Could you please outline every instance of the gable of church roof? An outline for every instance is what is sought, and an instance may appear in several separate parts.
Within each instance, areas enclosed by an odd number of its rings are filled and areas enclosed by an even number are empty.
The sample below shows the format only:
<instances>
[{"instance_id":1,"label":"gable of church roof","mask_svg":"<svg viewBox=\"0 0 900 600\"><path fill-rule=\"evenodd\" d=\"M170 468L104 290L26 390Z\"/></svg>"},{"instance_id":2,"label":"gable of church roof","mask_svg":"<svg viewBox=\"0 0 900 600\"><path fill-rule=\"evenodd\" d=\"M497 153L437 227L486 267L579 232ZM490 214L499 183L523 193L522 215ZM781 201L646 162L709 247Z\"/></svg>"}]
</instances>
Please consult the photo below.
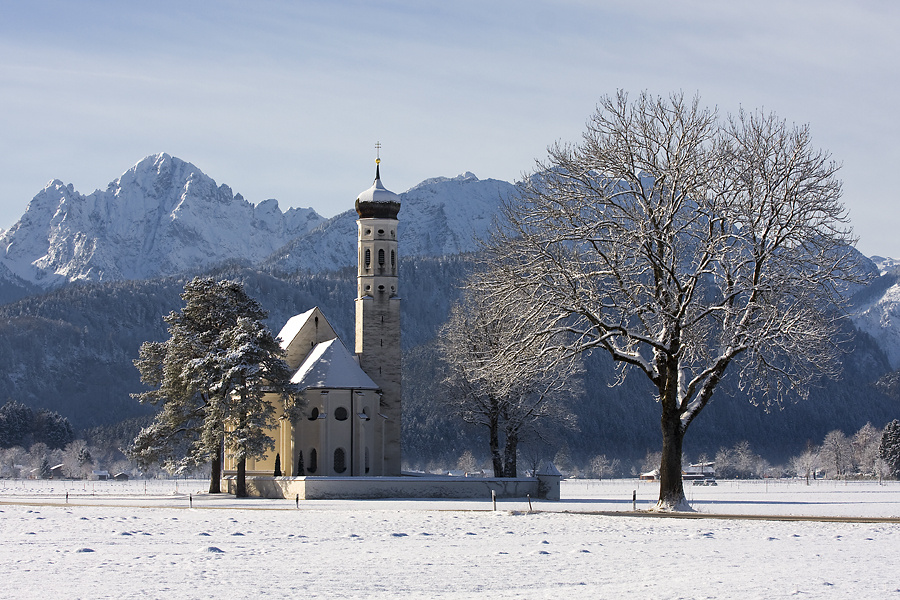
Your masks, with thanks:
<instances>
[{"instance_id":1,"label":"gable of church roof","mask_svg":"<svg viewBox=\"0 0 900 600\"><path fill-rule=\"evenodd\" d=\"M317 344L303 362L290 381L299 385L301 390L313 388L318 389L355 389L376 390L380 387L361 369L353 356L337 337L328 341Z\"/></svg>"},{"instance_id":2,"label":"gable of church roof","mask_svg":"<svg viewBox=\"0 0 900 600\"><path fill-rule=\"evenodd\" d=\"M286 352L285 360L292 369L298 368L317 344L337 338L337 336L324 314L319 308L316 307L290 318L284 326L278 336L282 349Z\"/></svg>"}]
</instances>

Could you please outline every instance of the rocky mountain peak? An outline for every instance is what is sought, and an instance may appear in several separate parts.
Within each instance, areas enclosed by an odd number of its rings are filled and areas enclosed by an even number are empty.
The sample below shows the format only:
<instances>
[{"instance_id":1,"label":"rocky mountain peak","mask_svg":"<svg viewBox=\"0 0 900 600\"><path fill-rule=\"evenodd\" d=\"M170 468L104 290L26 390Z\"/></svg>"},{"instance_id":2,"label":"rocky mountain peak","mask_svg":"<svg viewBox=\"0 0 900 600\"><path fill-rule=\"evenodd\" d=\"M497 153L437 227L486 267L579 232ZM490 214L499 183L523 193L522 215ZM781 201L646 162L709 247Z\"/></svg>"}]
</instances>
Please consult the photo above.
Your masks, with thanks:
<instances>
[{"instance_id":1,"label":"rocky mountain peak","mask_svg":"<svg viewBox=\"0 0 900 600\"><path fill-rule=\"evenodd\" d=\"M163 153L146 157L108 185L107 189L84 196L59 180L53 180L33 198L21 220L0 236L0 263L18 277L47 288L71 281L92 281L148 278L199 269L231 259L259 261L287 242L309 231L325 220L311 209L293 209L286 214L281 212L276 201L267 201L257 208L226 185L219 185L190 162Z\"/></svg>"}]
</instances>

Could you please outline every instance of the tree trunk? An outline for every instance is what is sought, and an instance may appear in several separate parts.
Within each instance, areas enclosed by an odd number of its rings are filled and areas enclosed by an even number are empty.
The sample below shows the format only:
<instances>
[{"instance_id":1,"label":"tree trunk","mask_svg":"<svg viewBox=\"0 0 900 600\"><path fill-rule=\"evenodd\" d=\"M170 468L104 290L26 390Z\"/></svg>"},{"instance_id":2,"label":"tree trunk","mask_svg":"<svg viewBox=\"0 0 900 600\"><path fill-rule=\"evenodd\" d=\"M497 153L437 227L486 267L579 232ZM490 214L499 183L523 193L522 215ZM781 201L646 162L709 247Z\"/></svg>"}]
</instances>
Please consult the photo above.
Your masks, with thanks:
<instances>
[{"instance_id":1,"label":"tree trunk","mask_svg":"<svg viewBox=\"0 0 900 600\"><path fill-rule=\"evenodd\" d=\"M690 510L684 494L682 475L682 452L684 432L677 411L664 409L662 419L662 429L663 437L662 456L660 468L660 488L659 499L655 509L664 511L677 510Z\"/></svg>"},{"instance_id":2,"label":"tree trunk","mask_svg":"<svg viewBox=\"0 0 900 600\"><path fill-rule=\"evenodd\" d=\"M503 458L500 451L499 444L499 419L494 415L490 415L489 432L489 443L492 460L493 472L495 477L503 477Z\"/></svg>"},{"instance_id":3,"label":"tree trunk","mask_svg":"<svg viewBox=\"0 0 900 600\"><path fill-rule=\"evenodd\" d=\"M515 478L517 475L517 452L518 438L517 433L513 432L514 433L507 432L507 434L504 449L504 460L503 477Z\"/></svg>"},{"instance_id":4,"label":"tree trunk","mask_svg":"<svg viewBox=\"0 0 900 600\"><path fill-rule=\"evenodd\" d=\"M246 458L241 458L238 462L237 468L236 485L236 491L235 496L239 498L243 498L247 497L246 480Z\"/></svg>"},{"instance_id":5,"label":"tree trunk","mask_svg":"<svg viewBox=\"0 0 900 600\"><path fill-rule=\"evenodd\" d=\"M211 460L211 464L209 494L221 493L222 452L221 444L220 444L213 455Z\"/></svg>"}]
</instances>

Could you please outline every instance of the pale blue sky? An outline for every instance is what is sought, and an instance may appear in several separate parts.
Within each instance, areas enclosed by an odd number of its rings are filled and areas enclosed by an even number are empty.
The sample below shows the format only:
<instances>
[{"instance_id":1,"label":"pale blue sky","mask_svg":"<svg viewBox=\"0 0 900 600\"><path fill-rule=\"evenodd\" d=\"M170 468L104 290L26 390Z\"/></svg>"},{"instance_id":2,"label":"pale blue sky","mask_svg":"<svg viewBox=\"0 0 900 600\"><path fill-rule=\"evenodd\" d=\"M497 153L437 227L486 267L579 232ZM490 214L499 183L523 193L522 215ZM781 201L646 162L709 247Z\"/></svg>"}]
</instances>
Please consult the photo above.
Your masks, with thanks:
<instances>
[{"instance_id":1,"label":"pale blue sky","mask_svg":"<svg viewBox=\"0 0 900 600\"><path fill-rule=\"evenodd\" d=\"M843 163L844 196L863 253L900 256L900 224L895 177L900 153L897 97L900 86L900 4L893 1L696 1L454 1L155 2L0 0L0 228L10 227L23 213L30 199L55 177L86 193L103 187L148 154L167 152L188 161L254 203L275 197L282 207L311 206L327 217L350 208L357 193L371 184L375 141L382 142L382 180L399 193L427 178L471 171L481 178L518 179L554 140L576 141L601 95L646 89L658 95L679 89L724 112L763 107L793 122L810 124L814 141Z\"/></svg>"}]
</instances>

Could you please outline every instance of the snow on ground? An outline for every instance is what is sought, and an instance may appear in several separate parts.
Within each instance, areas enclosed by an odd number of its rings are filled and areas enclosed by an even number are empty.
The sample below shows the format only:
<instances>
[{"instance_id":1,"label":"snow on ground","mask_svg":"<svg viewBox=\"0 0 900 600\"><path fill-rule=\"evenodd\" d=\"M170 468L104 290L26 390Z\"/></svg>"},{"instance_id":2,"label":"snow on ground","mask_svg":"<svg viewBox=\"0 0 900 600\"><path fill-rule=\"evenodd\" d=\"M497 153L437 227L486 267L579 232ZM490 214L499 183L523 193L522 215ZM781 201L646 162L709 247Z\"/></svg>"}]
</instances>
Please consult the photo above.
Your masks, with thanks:
<instances>
[{"instance_id":1,"label":"snow on ground","mask_svg":"<svg viewBox=\"0 0 900 600\"><path fill-rule=\"evenodd\" d=\"M777 598L796 596L823 598L899 598L900 523L667 518L630 516L632 491L637 493L638 510L651 507L657 491L656 484L631 480L564 482L561 502L532 501L534 512L529 514L527 499L503 500L493 512L490 500L454 500L302 501L248 499L204 494L204 481L98 482L0 481L0 598L206 598L210 597L405 598L686 598ZM725 514L883 517L900 515L900 482L752 482L721 482L715 487L686 486L687 495L701 515Z\"/></svg>"}]
</instances>

